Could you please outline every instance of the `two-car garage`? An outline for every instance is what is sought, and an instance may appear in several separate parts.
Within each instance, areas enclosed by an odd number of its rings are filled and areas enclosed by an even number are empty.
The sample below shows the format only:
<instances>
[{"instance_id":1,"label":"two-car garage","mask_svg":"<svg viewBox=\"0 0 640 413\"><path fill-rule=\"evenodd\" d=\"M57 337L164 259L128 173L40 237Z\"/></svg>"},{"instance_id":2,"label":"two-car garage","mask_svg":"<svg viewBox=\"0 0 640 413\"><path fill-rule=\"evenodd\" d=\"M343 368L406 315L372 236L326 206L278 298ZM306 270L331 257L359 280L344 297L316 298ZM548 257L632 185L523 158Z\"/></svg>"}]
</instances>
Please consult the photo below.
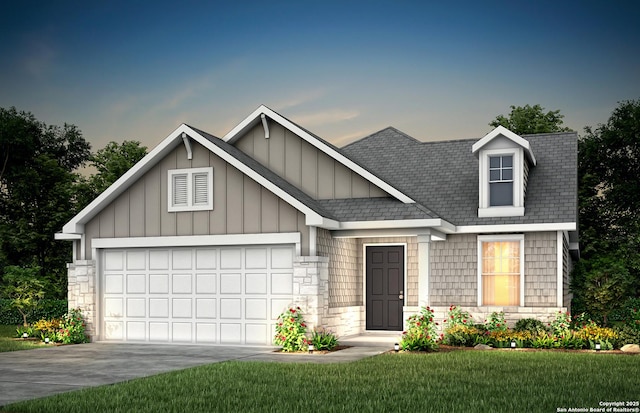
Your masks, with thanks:
<instances>
[{"instance_id":1,"label":"two-car garage","mask_svg":"<svg viewBox=\"0 0 640 413\"><path fill-rule=\"evenodd\" d=\"M210 247L101 249L99 253L99 318L101 322L98 334L102 340L136 342L271 345L275 323L279 314L292 303L294 245L258 245L254 246L232 246Z\"/></svg>"}]
</instances>

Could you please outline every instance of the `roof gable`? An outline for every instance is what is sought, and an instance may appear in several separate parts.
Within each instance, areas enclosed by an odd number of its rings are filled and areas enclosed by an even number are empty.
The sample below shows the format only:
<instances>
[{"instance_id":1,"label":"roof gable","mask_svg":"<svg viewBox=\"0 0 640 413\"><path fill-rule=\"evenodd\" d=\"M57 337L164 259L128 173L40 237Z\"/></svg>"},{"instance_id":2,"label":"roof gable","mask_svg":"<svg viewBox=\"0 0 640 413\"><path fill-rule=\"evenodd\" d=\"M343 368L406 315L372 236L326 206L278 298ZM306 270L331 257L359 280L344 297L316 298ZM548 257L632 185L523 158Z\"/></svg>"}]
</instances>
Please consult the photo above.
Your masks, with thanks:
<instances>
[{"instance_id":1,"label":"roof gable","mask_svg":"<svg viewBox=\"0 0 640 413\"><path fill-rule=\"evenodd\" d=\"M267 107L263 105L261 105L221 139L229 144L233 144L255 126L263 121L263 115L276 122L347 168L402 202L407 203L414 203L414 200L373 173L361 164L348 157L343 151Z\"/></svg>"},{"instance_id":2,"label":"roof gable","mask_svg":"<svg viewBox=\"0 0 640 413\"><path fill-rule=\"evenodd\" d=\"M519 146L523 148L528 160L535 166L537 161L530 146L529 142L525 139L506 128L502 126L498 126L482 138L472 145L472 153L478 156L478 152L484 147L496 139L502 137L506 138Z\"/></svg>"}]
</instances>

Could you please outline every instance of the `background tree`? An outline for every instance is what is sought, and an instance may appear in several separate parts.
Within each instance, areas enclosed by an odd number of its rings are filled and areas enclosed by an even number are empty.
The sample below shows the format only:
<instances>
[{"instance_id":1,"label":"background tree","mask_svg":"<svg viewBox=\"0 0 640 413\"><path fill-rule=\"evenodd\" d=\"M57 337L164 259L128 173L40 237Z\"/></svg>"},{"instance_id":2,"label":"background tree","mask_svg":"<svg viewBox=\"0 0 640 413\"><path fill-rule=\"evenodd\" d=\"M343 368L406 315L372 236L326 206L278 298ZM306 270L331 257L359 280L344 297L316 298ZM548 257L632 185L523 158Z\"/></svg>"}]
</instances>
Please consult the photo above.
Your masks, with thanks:
<instances>
[{"instance_id":1,"label":"background tree","mask_svg":"<svg viewBox=\"0 0 640 413\"><path fill-rule=\"evenodd\" d=\"M40 267L33 267L23 268L15 266L10 266L5 268L4 280L1 289L2 295L9 299L12 307L17 309L23 317L23 325L27 327L27 315L37 307L40 300L45 296L46 290L46 281L39 277Z\"/></svg>"},{"instance_id":2,"label":"background tree","mask_svg":"<svg viewBox=\"0 0 640 413\"><path fill-rule=\"evenodd\" d=\"M522 106L510 106L511 110L509 116L499 115L488 125L493 127L502 126L519 135L542 133L547 133L571 131L571 129L563 126L563 121L564 115L560 114L560 110L551 111L544 113L545 109L538 104L532 106L528 105Z\"/></svg>"},{"instance_id":3,"label":"background tree","mask_svg":"<svg viewBox=\"0 0 640 413\"><path fill-rule=\"evenodd\" d=\"M74 186L79 176L73 172L89 158L90 146L76 126L66 124L62 127L46 125L36 120L32 113L18 112L15 108L5 109L0 107L0 271L10 265L29 267L37 266L40 270L40 277L53 280L54 291L62 298L66 293L66 273L65 264L71 260L70 244L54 240L54 234L77 212Z\"/></svg>"}]
</instances>

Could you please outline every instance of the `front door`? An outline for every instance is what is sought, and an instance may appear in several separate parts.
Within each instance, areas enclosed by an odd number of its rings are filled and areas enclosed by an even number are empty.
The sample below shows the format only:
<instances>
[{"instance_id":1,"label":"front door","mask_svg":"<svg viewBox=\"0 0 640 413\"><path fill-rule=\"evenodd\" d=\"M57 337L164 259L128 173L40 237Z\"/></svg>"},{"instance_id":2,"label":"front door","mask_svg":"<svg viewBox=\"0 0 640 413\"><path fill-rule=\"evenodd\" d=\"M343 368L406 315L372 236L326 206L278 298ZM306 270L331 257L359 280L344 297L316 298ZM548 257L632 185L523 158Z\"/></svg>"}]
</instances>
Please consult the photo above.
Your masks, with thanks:
<instances>
[{"instance_id":1,"label":"front door","mask_svg":"<svg viewBox=\"0 0 640 413\"><path fill-rule=\"evenodd\" d=\"M404 285L404 246L366 246L366 330L375 330L402 331L403 325Z\"/></svg>"}]
</instances>

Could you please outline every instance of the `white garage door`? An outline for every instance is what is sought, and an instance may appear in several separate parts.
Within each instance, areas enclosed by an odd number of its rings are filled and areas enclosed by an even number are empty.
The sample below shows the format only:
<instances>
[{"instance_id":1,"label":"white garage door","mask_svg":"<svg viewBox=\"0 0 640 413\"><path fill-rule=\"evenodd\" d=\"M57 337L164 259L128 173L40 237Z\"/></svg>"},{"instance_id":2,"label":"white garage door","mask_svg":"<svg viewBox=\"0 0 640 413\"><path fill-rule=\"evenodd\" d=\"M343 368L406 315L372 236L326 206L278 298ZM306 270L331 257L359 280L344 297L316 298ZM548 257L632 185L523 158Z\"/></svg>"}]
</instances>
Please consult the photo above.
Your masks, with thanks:
<instances>
[{"instance_id":1,"label":"white garage door","mask_svg":"<svg viewBox=\"0 0 640 413\"><path fill-rule=\"evenodd\" d=\"M208 247L165 249L157 248L147 249L103 250L101 263L103 339L119 341L266 345L272 344L275 323L279 314L291 304L293 289L293 246L278 246L232 247Z\"/></svg>"}]
</instances>

